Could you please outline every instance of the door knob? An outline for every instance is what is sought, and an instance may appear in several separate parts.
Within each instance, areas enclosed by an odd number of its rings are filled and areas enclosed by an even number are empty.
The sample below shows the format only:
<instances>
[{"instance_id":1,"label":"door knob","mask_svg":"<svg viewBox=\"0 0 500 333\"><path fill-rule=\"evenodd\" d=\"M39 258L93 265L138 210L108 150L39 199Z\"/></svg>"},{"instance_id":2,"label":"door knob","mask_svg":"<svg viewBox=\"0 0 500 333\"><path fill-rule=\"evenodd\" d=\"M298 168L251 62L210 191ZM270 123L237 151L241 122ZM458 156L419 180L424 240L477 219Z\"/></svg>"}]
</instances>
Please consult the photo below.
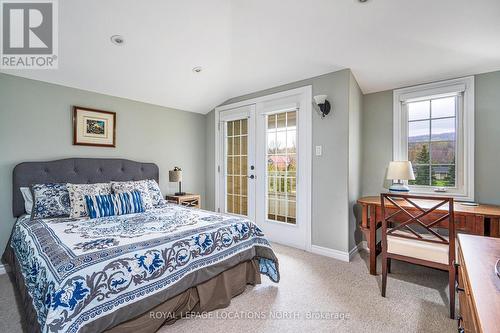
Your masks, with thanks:
<instances>
[{"instance_id":1,"label":"door knob","mask_svg":"<svg viewBox=\"0 0 500 333\"><path fill-rule=\"evenodd\" d=\"M256 177L254 175L250 175L249 177L248 175L248 178L253 179Z\"/></svg>"}]
</instances>

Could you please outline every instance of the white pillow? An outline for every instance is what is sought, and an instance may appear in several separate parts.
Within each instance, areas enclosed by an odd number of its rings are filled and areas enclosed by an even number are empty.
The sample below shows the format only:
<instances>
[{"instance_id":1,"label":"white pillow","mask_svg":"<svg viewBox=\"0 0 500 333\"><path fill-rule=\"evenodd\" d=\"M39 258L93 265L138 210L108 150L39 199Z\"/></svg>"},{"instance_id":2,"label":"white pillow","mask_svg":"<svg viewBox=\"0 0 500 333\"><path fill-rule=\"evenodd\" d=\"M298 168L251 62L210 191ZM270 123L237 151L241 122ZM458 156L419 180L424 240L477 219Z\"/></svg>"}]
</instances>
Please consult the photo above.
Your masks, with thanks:
<instances>
[{"instance_id":1,"label":"white pillow","mask_svg":"<svg viewBox=\"0 0 500 333\"><path fill-rule=\"evenodd\" d=\"M31 191L29 187L20 187L20 190L22 194L24 201L25 210L27 214L31 214L33 206L33 197Z\"/></svg>"},{"instance_id":2,"label":"white pillow","mask_svg":"<svg viewBox=\"0 0 500 333\"><path fill-rule=\"evenodd\" d=\"M113 193L122 193L126 192L139 191L141 195L141 197L143 204L144 210L149 210L153 208L153 203L149 193L148 184L148 180L142 180L140 181L132 181L116 182L112 181L111 186Z\"/></svg>"},{"instance_id":3,"label":"white pillow","mask_svg":"<svg viewBox=\"0 0 500 333\"><path fill-rule=\"evenodd\" d=\"M70 207L70 217L75 218L88 217L88 213L85 199L85 195L91 196L102 195L107 195L112 193L111 187L110 183L81 184L74 184L68 183L67 188L69 193L71 209Z\"/></svg>"},{"instance_id":4,"label":"white pillow","mask_svg":"<svg viewBox=\"0 0 500 333\"><path fill-rule=\"evenodd\" d=\"M153 179L148 179L150 180L147 180L149 194L152 201L153 206L155 207L162 206L166 204L166 201L163 196L159 187L158 183Z\"/></svg>"}]
</instances>

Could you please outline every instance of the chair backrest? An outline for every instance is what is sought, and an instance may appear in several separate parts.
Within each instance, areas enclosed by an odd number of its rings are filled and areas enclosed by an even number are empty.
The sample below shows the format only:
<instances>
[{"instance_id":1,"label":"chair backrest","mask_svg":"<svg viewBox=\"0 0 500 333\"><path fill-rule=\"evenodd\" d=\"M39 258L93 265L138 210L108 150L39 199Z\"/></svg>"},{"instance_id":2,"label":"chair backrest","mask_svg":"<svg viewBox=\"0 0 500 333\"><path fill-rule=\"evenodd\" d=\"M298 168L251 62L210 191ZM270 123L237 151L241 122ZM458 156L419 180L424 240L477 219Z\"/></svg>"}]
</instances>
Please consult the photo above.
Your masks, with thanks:
<instances>
[{"instance_id":1,"label":"chair backrest","mask_svg":"<svg viewBox=\"0 0 500 333\"><path fill-rule=\"evenodd\" d=\"M450 262L454 261L455 255L454 199L449 197L418 196L405 194L400 194L382 193L380 197L381 201L382 225L382 242L387 244L387 235L391 236L449 245ZM449 236L446 239L435 230L439 227L447 227ZM435 237L424 237L424 232L434 236ZM396 231L408 231L400 234Z\"/></svg>"}]
</instances>

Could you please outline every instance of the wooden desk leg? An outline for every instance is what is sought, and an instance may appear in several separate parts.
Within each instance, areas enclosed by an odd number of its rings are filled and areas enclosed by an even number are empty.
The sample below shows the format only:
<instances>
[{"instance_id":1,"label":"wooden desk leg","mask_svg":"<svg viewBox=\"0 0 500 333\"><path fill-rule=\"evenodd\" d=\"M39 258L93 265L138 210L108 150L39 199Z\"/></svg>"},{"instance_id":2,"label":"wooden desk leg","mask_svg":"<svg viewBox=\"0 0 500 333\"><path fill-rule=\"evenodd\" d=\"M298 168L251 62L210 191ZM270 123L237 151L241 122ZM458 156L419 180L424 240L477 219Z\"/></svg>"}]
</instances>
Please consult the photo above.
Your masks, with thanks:
<instances>
[{"instance_id":1,"label":"wooden desk leg","mask_svg":"<svg viewBox=\"0 0 500 333\"><path fill-rule=\"evenodd\" d=\"M377 275L377 265L376 260L377 254L376 247L377 243L376 238L377 227L376 218L376 207L372 205L369 210L370 211L369 236L369 245L368 243L370 254L370 275Z\"/></svg>"}]
</instances>

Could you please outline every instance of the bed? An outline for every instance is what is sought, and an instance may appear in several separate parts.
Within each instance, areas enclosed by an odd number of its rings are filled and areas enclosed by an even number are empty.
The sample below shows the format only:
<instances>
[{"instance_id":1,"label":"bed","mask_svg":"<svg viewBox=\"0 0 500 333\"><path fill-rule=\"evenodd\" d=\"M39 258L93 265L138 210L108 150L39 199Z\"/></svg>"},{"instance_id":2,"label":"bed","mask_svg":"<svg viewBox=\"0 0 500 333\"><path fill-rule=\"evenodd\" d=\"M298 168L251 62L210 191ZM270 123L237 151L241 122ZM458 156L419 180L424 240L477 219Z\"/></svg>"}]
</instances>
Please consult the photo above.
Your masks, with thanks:
<instances>
[{"instance_id":1,"label":"bed","mask_svg":"<svg viewBox=\"0 0 500 333\"><path fill-rule=\"evenodd\" d=\"M31 220L24 212L24 204L19 188L33 184L55 182L88 183L150 179L158 180L158 168L155 164L116 159L66 159L49 162L32 162L19 164L13 171L13 213L17 220L2 259L11 266L11 274L19 293L19 304L25 319L25 330L32 332L153 332L166 323L171 323L186 313L209 311L228 305L231 298L242 292L248 284L258 284L262 273L275 282L279 281L278 261L269 243L258 226L244 218L170 204L141 213L92 219L78 219L64 218Z\"/></svg>"}]
</instances>

